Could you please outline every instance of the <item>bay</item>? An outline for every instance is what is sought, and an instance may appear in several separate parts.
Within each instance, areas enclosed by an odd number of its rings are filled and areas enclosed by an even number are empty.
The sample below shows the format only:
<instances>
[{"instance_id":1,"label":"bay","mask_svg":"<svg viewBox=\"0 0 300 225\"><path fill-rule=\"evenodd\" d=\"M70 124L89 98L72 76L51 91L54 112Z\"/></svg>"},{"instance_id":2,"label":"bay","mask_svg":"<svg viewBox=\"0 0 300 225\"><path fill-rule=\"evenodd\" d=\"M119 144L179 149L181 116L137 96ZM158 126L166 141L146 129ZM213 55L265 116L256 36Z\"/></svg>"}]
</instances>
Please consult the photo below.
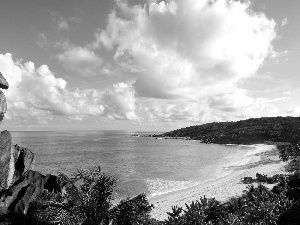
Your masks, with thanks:
<instances>
[{"instance_id":1,"label":"bay","mask_svg":"<svg viewBox=\"0 0 300 225\"><path fill-rule=\"evenodd\" d=\"M48 173L57 174L57 172L62 172L70 176L77 169L87 169L100 164L103 172L118 177L117 195L121 198L131 197L144 192L149 198L166 193L183 189L214 179L227 175L231 172L223 169L227 166L244 163L245 159L240 155L245 155L245 147L218 145L211 145L203 144L198 141L187 140L160 139L140 137L131 137L132 134L146 135L154 132L112 131L17 131L11 132L13 139L13 143L25 147L30 148L36 156L35 163L35 169L45 174Z\"/></svg>"}]
</instances>

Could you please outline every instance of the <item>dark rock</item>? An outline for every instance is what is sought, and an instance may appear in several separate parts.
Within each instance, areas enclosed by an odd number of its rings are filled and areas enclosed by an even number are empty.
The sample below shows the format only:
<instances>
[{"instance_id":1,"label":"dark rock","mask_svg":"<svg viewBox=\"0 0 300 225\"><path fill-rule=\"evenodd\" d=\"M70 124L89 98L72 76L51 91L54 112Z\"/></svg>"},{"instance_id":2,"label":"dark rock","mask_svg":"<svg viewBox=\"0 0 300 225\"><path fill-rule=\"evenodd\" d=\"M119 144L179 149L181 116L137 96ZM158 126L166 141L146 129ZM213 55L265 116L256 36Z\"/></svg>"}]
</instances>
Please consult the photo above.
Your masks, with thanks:
<instances>
[{"instance_id":1,"label":"dark rock","mask_svg":"<svg viewBox=\"0 0 300 225\"><path fill-rule=\"evenodd\" d=\"M17 145L12 145L10 132L6 131L0 132L0 172L1 170L0 179L0 189L5 189L9 187L9 186L20 178L24 172L32 168L34 159L34 154L28 149L20 147Z\"/></svg>"},{"instance_id":2,"label":"dark rock","mask_svg":"<svg viewBox=\"0 0 300 225\"><path fill-rule=\"evenodd\" d=\"M45 190L52 192L61 192L61 188L59 179L55 176L49 174L45 176L38 172L29 170L23 174L23 176L7 189L2 194L0 201L0 215L5 215L10 214L14 215L16 219L23 220L27 214L29 207L30 203L31 203Z\"/></svg>"},{"instance_id":3,"label":"dark rock","mask_svg":"<svg viewBox=\"0 0 300 225\"><path fill-rule=\"evenodd\" d=\"M17 145L13 145L13 150L17 157L14 158L14 172L11 182L10 180L10 184L14 183L15 181L19 180L23 173L33 168L34 160L34 155L29 149L21 147Z\"/></svg>"},{"instance_id":4,"label":"dark rock","mask_svg":"<svg viewBox=\"0 0 300 225\"><path fill-rule=\"evenodd\" d=\"M9 87L9 85L5 78L3 76L1 72L0 73L0 88L3 89L8 89Z\"/></svg>"}]
</instances>

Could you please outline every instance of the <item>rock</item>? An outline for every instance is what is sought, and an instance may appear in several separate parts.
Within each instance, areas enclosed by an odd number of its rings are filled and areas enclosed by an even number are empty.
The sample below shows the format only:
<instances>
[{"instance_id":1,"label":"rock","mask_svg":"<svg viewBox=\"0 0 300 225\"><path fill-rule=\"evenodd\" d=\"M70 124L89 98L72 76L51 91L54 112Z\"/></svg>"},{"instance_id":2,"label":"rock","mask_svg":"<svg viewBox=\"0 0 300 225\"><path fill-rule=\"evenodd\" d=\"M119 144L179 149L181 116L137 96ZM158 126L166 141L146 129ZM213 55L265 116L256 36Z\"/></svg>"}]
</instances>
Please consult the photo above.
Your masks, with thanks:
<instances>
[{"instance_id":1,"label":"rock","mask_svg":"<svg viewBox=\"0 0 300 225\"><path fill-rule=\"evenodd\" d=\"M7 131L2 131L0 134L0 171L2 171L0 175L0 189L4 189L7 187L8 179L10 168L10 160L12 157L13 153L11 150L11 138L12 140L10 133Z\"/></svg>"},{"instance_id":2,"label":"rock","mask_svg":"<svg viewBox=\"0 0 300 225\"><path fill-rule=\"evenodd\" d=\"M5 78L3 76L1 72L0 73L0 88L3 89L8 89L9 87L9 85Z\"/></svg>"},{"instance_id":3,"label":"rock","mask_svg":"<svg viewBox=\"0 0 300 225\"><path fill-rule=\"evenodd\" d=\"M10 132L6 131L0 132L0 171L2 171L0 175L0 189L5 189L9 187L9 186L20 178L24 172L33 168L34 155L29 149L20 147L17 145L12 145Z\"/></svg>"},{"instance_id":4,"label":"rock","mask_svg":"<svg viewBox=\"0 0 300 225\"><path fill-rule=\"evenodd\" d=\"M7 109L6 97L5 96L3 92L1 90L0 92L0 122L2 121L5 113L6 113Z\"/></svg>"},{"instance_id":5,"label":"rock","mask_svg":"<svg viewBox=\"0 0 300 225\"><path fill-rule=\"evenodd\" d=\"M45 176L40 173L36 171L28 170L17 181L2 193L0 200L0 215L6 215L11 214L18 218L22 221L27 214L29 207L30 203L32 203L37 197L39 195L45 190L56 193L61 192L61 183L57 176L54 176L49 174Z\"/></svg>"},{"instance_id":6,"label":"rock","mask_svg":"<svg viewBox=\"0 0 300 225\"><path fill-rule=\"evenodd\" d=\"M17 145L14 145L12 146L13 150L12 150L16 156L15 158L14 156L14 171L12 179L8 181L8 186L16 181L21 177L23 173L31 169L33 169L34 163L34 155L29 149L21 147Z\"/></svg>"}]
</instances>

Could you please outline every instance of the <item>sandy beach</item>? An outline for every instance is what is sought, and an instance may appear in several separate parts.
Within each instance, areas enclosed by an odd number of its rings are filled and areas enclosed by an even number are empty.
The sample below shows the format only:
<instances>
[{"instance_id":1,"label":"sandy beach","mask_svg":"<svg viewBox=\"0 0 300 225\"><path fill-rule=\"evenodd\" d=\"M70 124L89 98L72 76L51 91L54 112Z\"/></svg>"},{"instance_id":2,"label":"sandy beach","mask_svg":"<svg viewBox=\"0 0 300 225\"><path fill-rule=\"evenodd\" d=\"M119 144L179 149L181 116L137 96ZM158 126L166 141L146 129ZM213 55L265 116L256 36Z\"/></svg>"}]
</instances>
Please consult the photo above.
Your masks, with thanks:
<instances>
[{"instance_id":1,"label":"sandy beach","mask_svg":"<svg viewBox=\"0 0 300 225\"><path fill-rule=\"evenodd\" d=\"M188 204L203 197L204 195L209 198L213 197L220 201L224 201L229 198L234 196L241 195L248 185L241 183L241 179L246 176L255 178L257 173L264 174L270 176L281 173L284 173L283 168L286 163L279 161L278 152L275 145L268 145L260 144L251 146L256 148L248 155L248 159L243 165L224 165L223 169L232 171L230 175L214 180L186 189L154 197L148 200L156 207L151 211L151 216L159 220L163 220L167 218L167 212L171 212L171 207L176 205L184 208L186 203Z\"/></svg>"}]
</instances>

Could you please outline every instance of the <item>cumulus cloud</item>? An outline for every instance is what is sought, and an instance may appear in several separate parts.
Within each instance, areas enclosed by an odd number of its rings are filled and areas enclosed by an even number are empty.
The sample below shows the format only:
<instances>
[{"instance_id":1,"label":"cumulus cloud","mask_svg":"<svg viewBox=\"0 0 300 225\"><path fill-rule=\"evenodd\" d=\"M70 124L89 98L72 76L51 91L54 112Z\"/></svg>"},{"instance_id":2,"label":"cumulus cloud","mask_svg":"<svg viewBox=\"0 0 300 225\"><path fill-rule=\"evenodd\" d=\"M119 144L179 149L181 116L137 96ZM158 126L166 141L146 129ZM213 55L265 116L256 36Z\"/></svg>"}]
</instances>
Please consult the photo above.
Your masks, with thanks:
<instances>
[{"instance_id":1,"label":"cumulus cloud","mask_svg":"<svg viewBox=\"0 0 300 225\"><path fill-rule=\"evenodd\" d=\"M92 51L86 48L78 46L67 47L69 48L66 51L62 53L57 56L58 60L63 63L63 66L70 71L78 73L83 76L95 75L98 71L98 74L100 70L103 63L102 59Z\"/></svg>"},{"instance_id":2,"label":"cumulus cloud","mask_svg":"<svg viewBox=\"0 0 300 225\"><path fill-rule=\"evenodd\" d=\"M140 112L149 119L197 121L224 120L235 118L253 117L265 115L275 115L279 110L272 105L270 100L253 98L246 90L238 88L237 83L241 78L248 77L256 73L266 58L276 53L273 48L272 43L276 36L275 28L276 23L261 13L252 12L249 8L249 3L223 0L215 1L175 0L171 1L152 1L147 5L143 6L139 5L130 6L123 1L117 1L117 8L109 14L107 28L96 33L95 42L91 45L95 48L103 47L113 52L115 61L123 68L127 65L127 73L136 73L136 81L132 84L135 90Z\"/></svg>"},{"instance_id":3,"label":"cumulus cloud","mask_svg":"<svg viewBox=\"0 0 300 225\"><path fill-rule=\"evenodd\" d=\"M124 117L129 120L137 120L138 118L136 114L135 113L135 103L134 90L129 85L122 82L117 84L113 85L113 90L109 90L103 94L103 100L105 108L104 113L105 115L109 115L110 118L117 119L124 119Z\"/></svg>"},{"instance_id":4,"label":"cumulus cloud","mask_svg":"<svg viewBox=\"0 0 300 225\"><path fill-rule=\"evenodd\" d=\"M275 30L275 22L269 19L263 14L249 13L249 4L236 1L219 0L214 2L208 1L177 0L165 2L152 2L148 7L136 6L131 7L121 1L117 2L118 8L109 15L107 29L96 34L97 40L108 49L116 48L114 58L123 62L127 55L131 56L129 63L140 69L140 74L134 86L139 96L165 99L182 97L189 98L197 96L210 95L211 89L219 90L218 85L226 86L243 77L247 77L256 72L266 58L272 51L271 41L276 37Z\"/></svg>"},{"instance_id":5,"label":"cumulus cloud","mask_svg":"<svg viewBox=\"0 0 300 225\"><path fill-rule=\"evenodd\" d=\"M270 116L278 114L278 109L272 104L275 100L252 97L247 91L238 87L238 81L242 78L249 77L255 74L262 65L267 57L277 57L278 53L273 49L272 42L276 37L275 27L276 23L261 13L252 12L249 7L249 3L223 0L214 1L206 0L201 1L191 0L171 0L169 1L150 1L145 5L129 5L123 1L116 1L117 6L109 15L106 29L98 31L95 35L95 41L83 47L75 46L65 43L60 46L61 53L56 56L66 69L84 76L93 75L98 73L114 75L111 71L116 67L124 80L105 90L97 90L93 89L85 90L69 91L64 80L55 77L46 65L36 68L32 62L21 65L12 61L11 55L4 55L13 62L10 68L18 71L11 79L15 79L14 85L20 87L12 90L15 97L10 99L14 113L27 110L32 115L67 115L70 120L84 120L84 115L105 117L112 119L120 119L135 120L143 123L157 121L181 121L195 123L242 119L251 117ZM113 62L106 62L94 52L104 49L110 52L108 57L113 56ZM30 86L24 90L23 84ZM33 81L37 86L29 85ZM9 116L14 117L13 112Z\"/></svg>"},{"instance_id":6,"label":"cumulus cloud","mask_svg":"<svg viewBox=\"0 0 300 225\"><path fill-rule=\"evenodd\" d=\"M103 91L90 89L71 91L67 89L67 82L61 78L56 78L46 64L36 68L33 62L29 62L22 64L13 60L11 54L0 55L0 70L10 85L9 89L5 90L8 106L8 111L6 115L6 119L20 118L24 120L29 119L33 119L39 121L45 121L53 116L67 116L71 119L76 120L80 120L85 116L118 117L118 119L126 119L130 120L135 119L134 108L135 103L131 88L124 83L114 85L112 91L108 90Z\"/></svg>"}]
</instances>

